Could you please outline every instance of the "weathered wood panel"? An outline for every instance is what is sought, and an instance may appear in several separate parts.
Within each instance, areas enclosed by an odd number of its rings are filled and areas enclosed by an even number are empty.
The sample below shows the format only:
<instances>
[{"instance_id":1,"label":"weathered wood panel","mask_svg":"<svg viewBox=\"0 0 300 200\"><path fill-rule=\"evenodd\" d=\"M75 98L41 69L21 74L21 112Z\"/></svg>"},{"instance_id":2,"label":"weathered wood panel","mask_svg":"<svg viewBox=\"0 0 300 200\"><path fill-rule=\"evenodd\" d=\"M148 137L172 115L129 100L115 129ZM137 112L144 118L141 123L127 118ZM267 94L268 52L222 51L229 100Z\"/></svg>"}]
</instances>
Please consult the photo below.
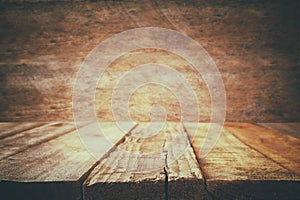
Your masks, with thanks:
<instances>
[{"instance_id":1,"label":"weathered wood panel","mask_svg":"<svg viewBox=\"0 0 300 200\"><path fill-rule=\"evenodd\" d=\"M0 161L0 183L1 197L12 199L82 199L82 183L97 161L82 143L81 139L76 130L69 133L25 150ZM116 141L123 136L123 132L112 123L104 123L101 129L110 134L104 135L112 142ZM104 141L104 136L98 135L96 133L90 135L90 139L98 142L99 150L96 152L102 152L103 156L108 150L112 146L102 145L101 141ZM81 128L92 132L96 124L89 124Z\"/></svg>"},{"instance_id":2,"label":"weathered wood panel","mask_svg":"<svg viewBox=\"0 0 300 200\"><path fill-rule=\"evenodd\" d=\"M278 131L281 133L288 134L299 139L300 139L300 123L296 123L297 122L293 123L259 123L259 125L267 128L270 129Z\"/></svg>"},{"instance_id":3,"label":"weathered wood panel","mask_svg":"<svg viewBox=\"0 0 300 200\"><path fill-rule=\"evenodd\" d=\"M33 146L35 146L55 138L68 133L75 130L76 128L74 124L73 123L53 122L49 123L42 126L34 127L30 126L31 124L27 126L25 124L22 126L27 127L32 127L32 129L27 130L19 132L10 136L8 136L0 140L0 148L1 150L0 155L0 159L4 159L8 157L23 151Z\"/></svg>"},{"instance_id":4,"label":"weathered wood panel","mask_svg":"<svg viewBox=\"0 0 300 200\"><path fill-rule=\"evenodd\" d=\"M74 3L53 3L53 0L48 3L43 0L23 0L28 2L40 1L45 3L6 4L2 2L0 19L1 31L1 50L0 84L1 88L0 111L0 121L12 120L16 121L33 120L59 120L72 119L72 91L76 73L82 61L90 52L97 45L114 34L134 28L147 26L169 28L183 32L205 48L214 60L222 75L227 94L227 121L298 121L300 107L299 94L299 38L298 1L234 1L230 0L218 1L201 1L191 0L185 1L147 0L131 1L96 0ZM210 96L206 94L207 87L200 85L199 74L189 69L187 62L178 65L178 60L170 59L156 49L149 63L165 63L182 73L198 95L201 112L201 120L210 121ZM106 100L103 90L96 90L96 107L100 106L97 115L101 120L114 120L108 115L111 102ZM119 59L114 62L113 73L109 74L108 79L119 80L115 77L127 72ZM145 113L149 111L143 107L146 103L141 104L131 105L131 112L140 109ZM162 104L169 105L165 102L175 102L169 94L161 99ZM180 106L174 104L171 112L179 111ZM134 67L144 63L130 62L130 66ZM6 2L22 0L0 0ZM175 114L171 120L179 119ZM119 43L113 47L119 48ZM131 53L124 57L131 57ZM109 85L110 89L116 85ZM156 96L157 92L150 94Z\"/></svg>"},{"instance_id":5,"label":"weathered wood panel","mask_svg":"<svg viewBox=\"0 0 300 200\"><path fill-rule=\"evenodd\" d=\"M47 123L43 122L45 123L41 122L1 122L0 125L0 139L2 139L6 137L14 135L18 133L32 129L43 125Z\"/></svg>"},{"instance_id":6,"label":"weathered wood panel","mask_svg":"<svg viewBox=\"0 0 300 200\"><path fill-rule=\"evenodd\" d=\"M208 199L212 198L221 199L264 199L268 198L287 199L299 196L300 177L273 160L268 158L250 145L242 143L249 137L251 142L255 142L253 135L259 134L258 138L263 137L262 143L270 143L277 139L284 145L290 141L280 137L291 137L294 143L297 139L288 135L278 136L272 131L250 124L226 124L227 130L223 130L221 137L215 147L205 158L201 158L199 154L209 124L200 123L197 131L197 123L186 123L184 129L180 123L166 123L157 135L152 131L159 127L160 123L148 128L145 123L133 128L130 123L124 123L126 135L113 123L101 123L100 128L104 134L99 134L98 123L80 123L82 133L80 138L77 131L63 132L73 125L72 123L63 123L57 122L37 127L31 130L26 130L1 139L0 144L8 141L11 147L2 147L3 151L11 152L11 148L19 150L0 160L0 185L1 197L13 199L79 199L83 198L90 199L164 199L167 194L170 199ZM44 137L40 131L45 130L53 132L51 137ZM5 122L0 129L6 130L14 125ZM237 138L234 134L241 134L244 138ZM195 129L197 134L193 137L191 135ZM188 131L192 145L187 136L186 130ZM23 148L24 142L28 144L27 148ZM270 151L272 151L272 147L264 147ZM261 129L268 132L256 132ZM253 125L255 129L247 130ZM17 142L13 142L13 137ZM282 157L285 152L281 152Z\"/></svg>"},{"instance_id":7,"label":"weathered wood panel","mask_svg":"<svg viewBox=\"0 0 300 200\"><path fill-rule=\"evenodd\" d=\"M245 123L227 123L225 126L230 132L244 143L254 149L291 171L300 175L300 140L297 138L271 130L251 124Z\"/></svg>"},{"instance_id":8,"label":"weathered wood panel","mask_svg":"<svg viewBox=\"0 0 300 200\"><path fill-rule=\"evenodd\" d=\"M206 179L206 186L208 191L214 198L221 199L272 199L276 198L283 199L294 198L300 195L299 187L300 185L300 177L253 149L241 142L227 130L223 130L222 134L217 143L209 154L204 158L200 157L200 150L204 140L209 124L205 124L201 123L197 131L197 134L193 137L192 144L194 148L202 170ZM196 124L190 123L185 125L187 130L192 133L197 128ZM218 124L211 124L214 126L218 126Z\"/></svg>"},{"instance_id":9,"label":"weathered wood panel","mask_svg":"<svg viewBox=\"0 0 300 200\"><path fill-rule=\"evenodd\" d=\"M186 134L179 123L167 123L159 133L153 136L148 135L151 130L139 126L126 136L124 142L120 143L117 148L103 159L100 164L96 166L84 184L84 199L163 199L168 195L170 199L199 199L208 197L204 190L203 182L200 170L194 154L189 142ZM163 168L167 166L168 170L168 176L166 184L166 173ZM180 155L176 161L171 161L178 156ZM184 150L181 155L178 151ZM167 159L165 156L167 151Z\"/></svg>"}]
</instances>

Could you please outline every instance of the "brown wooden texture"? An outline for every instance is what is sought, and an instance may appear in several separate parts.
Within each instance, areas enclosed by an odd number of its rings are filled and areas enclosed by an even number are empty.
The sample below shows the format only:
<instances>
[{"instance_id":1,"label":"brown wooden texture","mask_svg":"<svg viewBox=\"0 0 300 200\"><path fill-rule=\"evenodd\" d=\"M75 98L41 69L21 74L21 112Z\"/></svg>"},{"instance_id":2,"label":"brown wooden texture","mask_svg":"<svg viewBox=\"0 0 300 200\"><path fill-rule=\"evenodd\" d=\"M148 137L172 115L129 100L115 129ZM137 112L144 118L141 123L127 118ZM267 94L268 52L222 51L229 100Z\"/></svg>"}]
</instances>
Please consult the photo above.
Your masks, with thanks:
<instances>
[{"instance_id":1,"label":"brown wooden texture","mask_svg":"<svg viewBox=\"0 0 300 200\"><path fill-rule=\"evenodd\" d=\"M299 175L300 175L300 140L297 138L271 130L251 124L247 123L226 123L225 127L235 136L248 146L256 150L280 165L289 170Z\"/></svg>"},{"instance_id":2,"label":"brown wooden texture","mask_svg":"<svg viewBox=\"0 0 300 200\"><path fill-rule=\"evenodd\" d=\"M82 199L81 185L89 172L94 166L97 161L82 143L81 139L76 130L56 138L24 150L16 154L10 156L0 161L0 181L1 195L10 199ZM103 130L112 133L104 137L109 137L109 141L118 141L123 135L122 131L115 126L114 123L105 123L101 125ZM90 134L90 139L94 141L98 141L98 154L103 156L109 149L112 145L102 145L101 141L105 141L102 135ZM83 123L81 129L93 132L95 124ZM60 130L63 133L66 129L60 129L57 126L56 133ZM66 123L62 125L68 127ZM93 150L94 146L89 148Z\"/></svg>"},{"instance_id":3,"label":"brown wooden texture","mask_svg":"<svg viewBox=\"0 0 300 200\"><path fill-rule=\"evenodd\" d=\"M68 133L75 130L76 126L72 123L54 122L37 127L32 127L32 129L27 130L19 132L19 133L8 136L0 140L0 147L1 151L0 155L0 159L4 159L10 156L14 155L27 149L33 146L35 146L48 141L55 138Z\"/></svg>"},{"instance_id":4,"label":"brown wooden texture","mask_svg":"<svg viewBox=\"0 0 300 200\"><path fill-rule=\"evenodd\" d=\"M150 137L148 134L150 130L141 125L134 129L131 133L126 135L124 142L120 143L117 148L104 158L99 165L98 164L87 179L84 185L84 199L164 199L167 192L170 199L199 199L208 197L204 190L203 182L200 170L194 154L188 140L187 136L182 127L179 123L167 123L159 133ZM166 189L164 166L165 166L165 159L163 151L168 153L167 161L168 169L168 192Z\"/></svg>"},{"instance_id":5,"label":"brown wooden texture","mask_svg":"<svg viewBox=\"0 0 300 200\"><path fill-rule=\"evenodd\" d=\"M0 129L0 139L11 136L18 133L32 129L43 125L47 123L44 122L1 122Z\"/></svg>"},{"instance_id":6,"label":"brown wooden texture","mask_svg":"<svg viewBox=\"0 0 300 200\"><path fill-rule=\"evenodd\" d=\"M288 134L299 139L300 139L300 123L299 123L293 122L295 123L259 123L258 125L265 127L269 129L275 130L281 133Z\"/></svg>"},{"instance_id":7,"label":"brown wooden texture","mask_svg":"<svg viewBox=\"0 0 300 200\"><path fill-rule=\"evenodd\" d=\"M1 2L34 2L38 1L42 3L2 3L0 19L1 32L0 63L0 121L72 120L72 92L77 72L82 62L92 49L115 34L135 28L144 27L162 27L182 32L196 41L208 52L220 71L226 88L227 104L227 121L299 121L300 102L299 97L299 4L297 0L285 1L242 1L224 0L220 1L180 0L173 1L159 0L129 0L119 1L109 0L73 2L57 2L66 0L48 0L1 0ZM95 90L96 114L100 120L113 121L111 114L109 97L111 97L110 89L117 86L106 80L116 80L130 70L121 62L125 60L131 68L145 63L142 62L166 64L181 73L187 80L197 95L202 120L210 121L211 100L205 83L197 72L193 71L189 62L183 62L165 52L156 49L150 54L143 50L139 52L129 53L115 60L99 79L106 86ZM148 105L157 101L168 108L169 120L179 121L178 115L180 108L172 94L165 93L161 95L165 90L152 90L149 96L144 95L146 88L139 88L135 96L140 92L145 100L142 104L131 101L132 117L149 121L148 114ZM120 44L116 43L112 48L120 49ZM182 48L186 44L178 44L178 48Z\"/></svg>"},{"instance_id":8,"label":"brown wooden texture","mask_svg":"<svg viewBox=\"0 0 300 200\"><path fill-rule=\"evenodd\" d=\"M293 198L300 195L299 186L300 177L265 156L259 152L251 148L242 142L229 132L227 130L223 130L220 138L210 153L204 158L200 156L200 150L204 141L209 124L205 124L201 123L194 137L191 137L193 146L200 163L201 168L206 180L206 187L208 191L214 198L221 199L258 199L275 198L284 199ZM185 125L186 129L191 133L197 129L197 124L191 123ZM220 126L217 124L210 124L213 126ZM267 132L264 137L268 137ZM240 132L244 132L241 128Z\"/></svg>"},{"instance_id":9,"label":"brown wooden texture","mask_svg":"<svg viewBox=\"0 0 300 200\"><path fill-rule=\"evenodd\" d=\"M164 199L166 194L171 199L262 199L268 198L289 199L299 196L300 178L293 169L283 165L293 166L299 164L296 151L299 146L297 138L250 124L240 123L227 123L214 149L204 158L200 157L199 151L204 141L209 124L205 123L188 123L183 126L179 123L173 122L167 122L157 134L154 130L160 127L161 123L154 123L153 127L145 123L133 127L130 123L123 122L124 132L117 127L115 123L106 122L101 124L85 122L79 123L80 131L76 131L73 123L67 122L54 122L46 124L22 123L0 123L0 131L8 135L0 140L1 148L1 155L7 155L0 159L0 185L1 197L12 199L153 199ZM279 142L282 147L295 147L289 152L277 152ZM290 163L283 159L285 154L290 159Z\"/></svg>"}]
</instances>

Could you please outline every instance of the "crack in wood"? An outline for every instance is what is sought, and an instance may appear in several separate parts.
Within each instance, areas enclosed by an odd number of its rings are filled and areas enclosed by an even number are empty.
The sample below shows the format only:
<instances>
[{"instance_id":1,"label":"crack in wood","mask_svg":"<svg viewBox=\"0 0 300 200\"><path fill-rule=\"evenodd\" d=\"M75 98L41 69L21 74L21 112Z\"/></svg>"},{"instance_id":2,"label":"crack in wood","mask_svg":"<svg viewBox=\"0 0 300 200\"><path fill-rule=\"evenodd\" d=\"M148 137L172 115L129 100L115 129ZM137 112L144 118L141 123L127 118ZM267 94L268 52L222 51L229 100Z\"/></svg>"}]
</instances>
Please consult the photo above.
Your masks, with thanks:
<instances>
[{"instance_id":1,"label":"crack in wood","mask_svg":"<svg viewBox=\"0 0 300 200\"><path fill-rule=\"evenodd\" d=\"M212 200L214 199L212 194L208 189L207 184L207 180L206 175L201 165L201 163L197 156L196 155L197 155L195 151L195 148L189 136L188 130L186 128L184 124L182 124L183 128L188 140L189 144L192 148L193 152L195 155L195 157L198 164L198 166L200 170L201 174L203 178L203 182L204 190L207 194L210 199Z\"/></svg>"},{"instance_id":2,"label":"crack in wood","mask_svg":"<svg viewBox=\"0 0 300 200\"><path fill-rule=\"evenodd\" d=\"M169 198L168 183L169 180L168 179L169 174L168 176L169 173L167 167L164 167L163 170L164 170L165 178L165 184L164 188L165 192L165 200L168 200Z\"/></svg>"},{"instance_id":3,"label":"crack in wood","mask_svg":"<svg viewBox=\"0 0 300 200\"><path fill-rule=\"evenodd\" d=\"M165 200L168 200L169 198L168 184L169 180L167 179L169 179L169 175L168 160L168 152L169 151L165 150L166 138L163 145L162 153L164 157L164 165L163 169L165 176L165 184L164 188L165 194Z\"/></svg>"},{"instance_id":4,"label":"crack in wood","mask_svg":"<svg viewBox=\"0 0 300 200\"><path fill-rule=\"evenodd\" d=\"M132 131L139 125L137 124L135 124L129 131L110 148L100 159L99 157L99 163L100 163L104 160L109 157L109 155L117 149L119 145L123 143L125 141L126 137L130 136Z\"/></svg>"}]
</instances>

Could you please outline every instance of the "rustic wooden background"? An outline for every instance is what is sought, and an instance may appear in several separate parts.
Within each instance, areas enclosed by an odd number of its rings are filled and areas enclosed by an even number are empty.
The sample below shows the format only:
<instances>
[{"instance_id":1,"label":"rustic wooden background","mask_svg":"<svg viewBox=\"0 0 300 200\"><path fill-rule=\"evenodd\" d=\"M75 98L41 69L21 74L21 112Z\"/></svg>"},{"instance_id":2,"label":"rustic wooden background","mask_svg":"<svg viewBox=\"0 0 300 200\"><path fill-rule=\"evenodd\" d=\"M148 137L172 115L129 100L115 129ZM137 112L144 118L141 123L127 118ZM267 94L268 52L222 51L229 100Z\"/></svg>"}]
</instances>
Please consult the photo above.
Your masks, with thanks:
<instances>
[{"instance_id":1,"label":"rustic wooden background","mask_svg":"<svg viewBox=\"0 0 300 200\"><path fill-rule=\"evenodd\" d=\"M157 0L92 1L0 0L0 198L7 199L281 199L300 199L300 131L299 59L300 55L299 22L299 1L262 0L239 1L233 0L210 1L198 0L175 0L171 1ZM84 122L76 130L72 114L72 89L79 66L90 51L102 41L117 33L130 29L144 26L164 27L182 32L200 43L215 61L222 75L227 95L227 120L215 148L204 158L200 153L209 125L219 128L220 124L209 124L210 116L210 97L204 82L195 74L195 70L183 59L164 51L156 50L142 50L127 54L117 60L107 69L96 90L95 101L96 114L106 135L101 135L96 130L97 123ZM152 84L139 88L129 101L131 117L139 123L134 127L126 122L128 129L124 133L115 125L111 110L111 94L118 78L123 74L137 65L153 61L169 65L184 75L198 97L202 123L180 123L180 106L174 95L165 88ZM149 108L156 103L166 107L168 121L157 135L146 138L139 138L150 133L142 127L150 120L148 114ZM90 149L98 152L93 156L83 142L84 137ZM85 130L89 134L79 138L78 130ZM184 150L178 159L172 160L183 147Z\"/></svg>"},{"instance_id":2,"label":"rustic wooden background","mask_svg":"<svg viewBox=\"0 0 300 200\"><path fill-rule=\"evenodd\" d=\"M272 122L286 122L299 121L299 54L299 3L295 1L232 1L228 0L216 1L181 1L144 0L140 1L90 1L70 2L50 1L46 3L2 3L11 1L2 1L0 8L1 43L0 50L0 121L21 121L72 120L72 87L80 64L90 51L97 46L100 42L114 34L133 28L148 26L163 27L176 30L184 33L200 43L207 51L215 61L222 75L227 95L227 121ZM96 102L97 114L101 121L112 121L110 105L111 92L115 82L109 82L110 78L115 78L135 66L129 65L134 59L136 64L141 64L145 58L149 61L154 57L163 62L162 56L168 56L161 52L139 52L137 55L119 59L108 71L102 80L108 80L108 84L104 88L98 87L96 94ZM179 104L173 96L163 90L148 97L144 95L154 88L141 88L132 99L131 106L131 113L142 121L148 121L147 109L154 103L160 103L167 107L169 112L168 121L178 121L176 114L179 108ZM210 97L204 84L199 81L192 70L186 63L178 61L172 66L185 75L195 91L199 100L202 121L210 121ZM140 104L139 100L145 103L144 108ZM177 59L169 55L170 60Z\"/></svg>"}]
</instances>

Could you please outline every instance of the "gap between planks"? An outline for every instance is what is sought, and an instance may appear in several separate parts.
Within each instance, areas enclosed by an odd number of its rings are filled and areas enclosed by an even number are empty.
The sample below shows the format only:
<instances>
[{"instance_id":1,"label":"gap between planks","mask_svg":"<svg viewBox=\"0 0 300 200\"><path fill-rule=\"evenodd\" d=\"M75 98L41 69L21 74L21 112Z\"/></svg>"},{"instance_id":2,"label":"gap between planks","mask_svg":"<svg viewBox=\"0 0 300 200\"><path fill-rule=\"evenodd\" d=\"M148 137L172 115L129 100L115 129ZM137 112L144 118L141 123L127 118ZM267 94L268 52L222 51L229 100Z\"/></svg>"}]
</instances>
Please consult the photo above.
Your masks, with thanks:
<instances>
[{"instance_id":1,"label":"gap between planks","mask_svg":"<svg viewBox=\"0 0 300 200\"><path fill-rule=\"evenodd\" d=\"M5 137L0 140L0 146L1 150L0 156L0 160L3 160L15 155L35 146L37 146L64 135L70 133L76 129L74 124L70 123L54 122L50 122L52 123L40 124L33 126L29 126L18 131L12 131L13 134L7 133ZM87 125L86 123L82 126ZM32 127L31 129L28 127Z\"/></svg>"},{"instance_id":2,"label":"gap between planks","mask_svg":"<svg viewBox=\"0 0 300 200\"><path fill-rule=\"evenodd\" d=\"M199 193L205 194L207 192L213 193L215 198L216 197L221 194L231 198L233 195L237 195L233 197L241 197L242 193L237 193L236 190L243 188L248 188L248 190L241 190L245 193L246 197L253 197L254 194L248 194L251 192L256 191L258 195L259 187L269 190L273 187L278 189L277 194L282 195L283 190L285 189L295 195L295 190L299 184L299 177L295 176L289 172L283 169L275 163L269 160L258 152L250 148L243 146L243 143L228 131L224 130L224 134L221 138L221 140L209 157L204 160L199 159L195 167L200 166L199 176L193 184L197 186L198 190L192 189ZM38 153L42 147L56 147L55 141L64 141L64 138L71 138L70 133L43 143L36 146L33 146L17 154L10 156L14 160L21 160L30 156L30 152L35 152L37 157ZM176 165L171 168L170 185L170 192L173 196L182 195L177 193L180 192L175 188L184 186L187 190L191 189L179 177L188 177L188 174L176 174ZM94 161L92 162L88 161L89 165L79 177L77 181L78 187L83 187L83 191L79 194L84 195L84 191L87 187L82 183L85 181L91 176L95 168L102 164ZM125 134L111 149L106 149L101 160L104 162L115 149L116 151L116 146L123 145L124 148L131 149L130 145L124 145L125 139L130 139L128 134ZM251 159L259 161L258 166L254 166L258 163L247 161L243 166L240 161L235 159L240 156L243 160L243 155L250 156ZM193 158L193 154L197 153L203 137L202 136L198 138L200 142L194 146L190 155L193 160L199 157ZM247 177L247 171L252 171L260 174L251 174L252 178ZM151 144L146 144L142 147L146 150L151 150ZM219 167L224 166L224 161L229 162L222 171ZM176 163L180 162L184 164L188 163L180 158ZM12 165L6 165L5 170L11 170ZM199 192L199 187L204 188L206 185L206 191ZM189 141L188 142L193 144L194 139L197 141L197 136ZM151 178L148 183L148 187L152 187ZM263 166L270 167L263 170L259 167ZM129 130L129 132L135 131L139 131L140 129ZM159 146L161 145L163 141L158 140ZM225 156L216 156L216 155L224 153ZM229 165L233 165L233 170L228 167ZM201 130L201 133L205 132L205 127ZM229 154L227 151L228 149L233 149ZM185 129L190 126L191 125L184 125ZM42 167L48 167L46 162ZM160 190L163 184L156 188ZM203 180L201 178L201 173L207 177L202 176ZM41 180L48 181L41 177ZM155 140L151 142L155 145ZM157 177L161 177L160 172ZM121 185L117 185L122 187L122 184L118 183L116 183ZM130 185L136 187L134 183ZM111 175L111 173L107 173L106 175ZM77 179L73 179L68 181L73 181ZM59 172L54 170L53 173ZM142 177L136 176L137 179ZM51 186L51 182L47 183ZM174 150L170 149L171 153ZM172 183L172 178L175 182ZM204 178L207 179L205 183ZM176 180L178 184L176 187ZM193 128L195 124L191 126ZM263 165L259 165L260 162ZM63 176L63 173L59 173ZM126 183L124 186L126 189ZM184 132L187 133L186 129ZM205 198L210 198L206 196ZM116 141L118 140L112 139ZM1 173L5 173L5 171ZM224 172L220 173L220 171ZM58 186L59 182L57 182ZM290 185L290 187L286 186Z\"/></svg>"},{"instance_id":3,"label":"gap between planks","mask_svg":"<svg viewBox=\"0 0 300 200\"><path fill-rule=\"evenodd\" d=\"M98 164L97 160L87 150L83 145L77 131L72 131L68 134L61 134L57 137L41 144L28 148L23 151L10 156L6 159L0 161L0 175L1 179L0 184L1 191L4 191L1 196L7 196L11 199L70 199L82 199L82 184L93 168ZM123 136L122 132L111 123L103 123L102 127L107 134L104 136L114 145ZM90 133L90 140L104 140L98 134L94 134L95 124L88 123L80 128ZM100 143L99 157L102 157L112 147L106 144L102 145ZM18 193L12 192L16 190L20 191Z\"/></svg>"},{"instance_id":4,"label":"gap between planks","mask_svg":"<svg viewBox=\"0 0 300 200\"><path fill-rule=\"evenodd\" d=\"M280 132L263 127L248 123L226 123L225 128L229 130L233 135L245 144L259 152L288 170L300 176L300 140L297 138L289 135L280 133Z\"/></svg>"},{"instance_id":5,"label":"gap between planks","mask_svg":"<svg viewBox=\"0 0 300 200\"><path fill-rule=\"evenodd\" d=\"M201 123L199 128L193 123L186 123L185 126L188 130L196 155L200 162L200 166L206 178L207 189L213 196L213 198L227 198L231 199L242 198L248 198L252 199L261 198L280 198L285 199L300 195L300 193L298 189L300 184L300 177L296 174L284 168L280 165L242 142L228 131L225 126L218 141L210 153L205 158L201 157L200 153L202 145L205 139L206 133L210 125L215 126L220 126L217 124L205 124ZM235 123L237 127L239 123Z\"/></svg>"},{"instance_id":6,"label":"gap between planks","mask_svg":"<svg viewBox=\"0 0 300 200\"><path fill-rule=\"evenodd\" d=\"M201 172L194 153L187 136L181 124L168 122L164 126L158 134L151 136L148 135L150 131L141 124L129 134L125 136L125 140L119 144L117 148L110 152L92 172L85 182L83 187L84 199L97 199L101 198L106 199L165 199L167 194L170 199L208 199L207 195L204 189ZM167 151L168 178L167 182L168 186L168 193L166 193L166 184L164 168L166 167L165 158L161 156L164 151ZM143 135L148 137L143 139Z\"/></svg>"}]
</instances>

